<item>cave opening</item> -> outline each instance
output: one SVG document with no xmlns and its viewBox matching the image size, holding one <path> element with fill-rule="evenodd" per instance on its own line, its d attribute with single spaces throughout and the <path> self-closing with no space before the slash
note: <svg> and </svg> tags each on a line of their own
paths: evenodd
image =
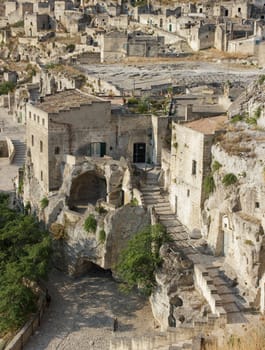
<svg viewBox="0 0 265 350">
<path fill-rule="evenodd" d="M 88 204 L 96 205 L 96 202 L 100 199 L 106 201 L 107 191 L 107 187 L 105 178 L 100 176 L 94 171 L 89 171 L 79 176 L 73 180 L 70 192 L 70 196 L 68 201 L 69 209 L 72 210 L 83 213 L 87 208 Z"/>
</svg>

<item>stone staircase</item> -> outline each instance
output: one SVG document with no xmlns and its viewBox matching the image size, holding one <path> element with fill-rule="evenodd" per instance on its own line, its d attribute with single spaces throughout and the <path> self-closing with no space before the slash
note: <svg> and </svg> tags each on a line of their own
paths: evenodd
<svg viewBox="0 0 265 350">
<path fill-rule="evenodd" d="M 173 240 L 183 247 L 187 247 L 192 246 L 187 232 L 184 227 L 173 212 L 170 206 L 168 199 L 162 196 L 160 188 L 157 181 L 157 174 L 154 172 L 146 172 L 146 178 L 145 182 L 141 187 L 142 197 L 142 201 L 143 205 L 149 208 L 153 207 L 157 216 L 158 221 L 165 227 L 167 231 L 171 236 Z"/>
<path fill-rule="evenodd" d="M 15 139 L 13 139 L 12 142 L 15 148 L 15 156 L 14 156 L 12 164 L 17 165 L 15 166 L 21 167 L 24 165 L 25 161 L 26 149 L 26 145 L 23 141 Z"/>
<path fill-rule="evenodd" d="M 238 291 L 233 282 L 226 275 L 222 268 L 223 258 L 217 258 L 210 255 L 202 254 L 200 250 L 196 248 L 196 240 L 190 239 L 189 235 L 186 229 L 176 217 L 170 206 L 168 199 L 162 195 L 157 179 L 158 175 L 158 171 L 151 171 L 146 173 L 146 181 L 141 185 L 142 199 L 143 205 L 150 209 L 154 207 L 154 212 L 156 216 L 156 221 L 161 223 L 174 240 L 174 247 L 171 252 L 174 253 L 174 249 L 180 250 L 194 263 L 194 277 L 196 288 L 204 297 L 210 306 L 213 314 L 208 319 L 219 319 L 220 324 L 242 323 L 246 322 L 243 312 L 245 308 L 244 300 L 240 296 Z"/>
<path fill-rule="evenodd" d="M 150 333 L 146 335 L 132 337 L 121 336 L 117 334 L 115 336 L 110 343 L 110 350 L 200 350 L 200 342 L 198 341 L 199 337 L 194 337 L 194 335 L 189 329 L 183 328 L 179 328 L 177 329 L 170 329 L 164 332 L 153 332 L 151 335 Z"/>
</svg>

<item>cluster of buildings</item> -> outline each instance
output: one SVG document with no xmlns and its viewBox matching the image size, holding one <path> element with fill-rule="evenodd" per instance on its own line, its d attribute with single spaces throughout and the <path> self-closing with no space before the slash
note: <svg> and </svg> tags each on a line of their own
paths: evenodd
<svg viewBox="0 0 265 350">
<path fill-rule="evenodd" d="M 139 6 L 132 2 L 122 0 L 115 2 L 107 1 L 102 3 L 90 1 L 50 1 L 44 2 L 26 1 L 5 1 L 0 7 L 0 37 L 4 43 L 11 37 L 17 37 L 19 44 L 17 49 L 20 59 L 25 59 L 25 45 L 37 46 L 28 56 L 29 61 L 37 58 L 55 60 L 62 55 L 68 57 L 65 53 L 67 46 L 58 44 L 64 38 L 75 37 L 75 47 L 70 57 L 78 60 L 85 52 L 87 62 L 95 59 L 99 62 L 108 62 L 119 61 L 125 57 L 135 56 L 146 57 L 171 56 L 212 48 L 235 54 L 256 56 L 262 63 L 264 34 L 264 4 L 259 1 L 221 1 L 217 2 L 205 1 L 192 3 L 172 1 L 172 3 L 164 5 L 160 2 L 144 3 Z M 41 50 L 41 42 L 49 42 L 52 38 L 56 38 L 57 43 L 49 53 Z"/>
</svg>

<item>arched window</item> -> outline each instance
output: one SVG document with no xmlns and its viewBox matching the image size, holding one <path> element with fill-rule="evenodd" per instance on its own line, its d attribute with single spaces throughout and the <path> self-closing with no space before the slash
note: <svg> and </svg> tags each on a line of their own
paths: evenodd
<svg viewBox="0 0 265 350">
<path fill-rule="evenodd" d="M 60 154 L 60 149 L 57 145 L 57 147 L 55 147 L 55 151 L 53 152 L 57 155 Z"/>
</svg>

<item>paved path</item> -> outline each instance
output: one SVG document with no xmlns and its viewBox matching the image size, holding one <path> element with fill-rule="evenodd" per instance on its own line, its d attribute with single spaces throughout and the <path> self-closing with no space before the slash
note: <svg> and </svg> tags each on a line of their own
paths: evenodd
<svg viewBox="0 0 265 350">
<path fill-rule="evenodd" d="M 25 142 L 25 126 L 21 124 L 17 124 L 13 119 L 13 116 L 8 114 L 6 109 L 0 108 L 0 140 L 5 140 L 6 135 L 13 140 L 15 139 L 19 142 Z M 0 191 L 10 191 L 14 190 L 13 184 L 12 180 L 16 177 L 18 173 L 18 168 L 23 164 L 19 163 L 9 164 L 9 162 L 5 160 L 0 158 Z"/>
<path fill-rule="evenodd" d="M 52 297 L 51 305 L 44 316 L 41 326 L 26 346 L 24 350 L 42 350 L 46 349 L 53 350 L 105 350 L 109 349 L 109 343 L 112 338 L 118 336 L 132 337 L 132 336 L 150 333 L 153 329 L 153 319 L 149 303 L 136 295 L 124 295 L 118 289 L 118 284 L 110 277 L 103 274 L 100 277 L 92 273 L 76 279 L 72 279 L 57 271 L 54 270 L 48 283 L 49 291 Z M 116 334 L 112 334 L 113 317 L 117 317 L 119 329 Z"/>
</svg>

